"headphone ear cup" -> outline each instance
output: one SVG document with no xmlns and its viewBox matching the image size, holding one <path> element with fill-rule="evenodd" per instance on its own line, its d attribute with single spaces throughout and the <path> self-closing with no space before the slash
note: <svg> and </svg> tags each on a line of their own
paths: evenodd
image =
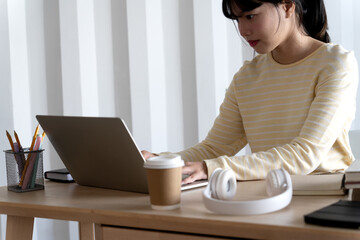
<svg viewBox="0 0 360 240">
<path fill-rule="evenodd" d="M 266 177 L 266 190 L 268 195 L 270 196 L 274 196 L 279 194 L 283 192 L 287 186 L 287 181 L 284 170 L 282 169 L 276 169 L 278 170 L 274 170 L 270 171 Z"/>
<path fill-rule="evenodd" d="M 236 178 L 234 174 L 231 170 L 227 169 L 219 172 L 217 179 L 215 184 L 216 190 L 217 199 L 222 200 L 230 200 L 235 196 L 236 190 Z"/>
<path fill-rule="evenodd" d="M 211 197 L 217 199 L 218 199 L 217 193 L 216 190 L 216 183 L 219 175 L 222 170 L 221 168 L 216 168 L 218 169 L 215 169 L 213 173 L 211 175 L 209 180 L 209 184 L 208 182 L 210 189 Z"/>
</svg>

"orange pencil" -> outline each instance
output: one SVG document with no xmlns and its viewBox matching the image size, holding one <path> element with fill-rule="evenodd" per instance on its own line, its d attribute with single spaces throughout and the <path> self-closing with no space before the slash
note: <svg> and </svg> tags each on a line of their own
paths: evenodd
<svg viewBox="0 0 360 240">
<path fill-rule="evenodd" d="M 17 144 L 18 142 L 19 149 L 23 148 L 22 147 L 22 146 L 19 139 L 17 134 L 15 130 L 14 129 L 14 134 Z"/>
<path fill-rule="evenodd" d="M 30 147 L 30 151 L 32 151 L 35 143 L 36 139 L 39 129 L 39 125 L 37 125 L 35 132 L 33 136 L 32 142 Z M 29 160 L 29 157 L 28 158 Z"/>
<path fill-rule="evenodd" d="M 29 164 L 29 160 L 31 156 L 31 153 L 29 153 L 27 157 L 26 161 L 21 177 L 20 181 L 19 186 L 22 186 L 24 180 L 25 174 Z M 29 150 L 32 151 L 35 143 L 36 139 L 39 129 L 39 125 L 37 125 L 32 141 L 31 145 Z"/>
<path fill-rule="evenodd" d="M 41 145 L 39 146 L 42 146 L 42 143 L 46 135 L 46 134 L 47 133 L 43 132 L 41 138 Z"/>
<path fill-rule="evenodd" d="M 44 131 L 42 134 L 42 140 L 43 142 L 45 135 L 46 137 L 46 133 Z"/>
<path fill-rule="evenodd" d="M 6 131 L 6 134 L 8 139 L 11 146 L 12 151 L 15 152 L 15 150 L 12 138 L 8 131 Z"/>
</svg>

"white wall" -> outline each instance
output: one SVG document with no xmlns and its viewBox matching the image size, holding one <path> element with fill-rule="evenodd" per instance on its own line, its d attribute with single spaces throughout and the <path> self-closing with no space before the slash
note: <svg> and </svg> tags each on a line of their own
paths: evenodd
<svg viewBox="0 0 360 240">
<path fill-rule="evenodd" d="M 30 145 L 31 136 L 37 123 L 34 115 L 43 114 L 92 116 L 115 116 L 123 118 L 131 130 L 140 148 L 156 152 L 161 151 L 177 151 L 196 143 L 205 137 L 217 113 L 226 89 L 234 74 L 245 59 L 251 59 L 253 54 L 252 50 L 243 45 L 232 23 L 223 17 L 221 10 L 221 0 L 40 0 L 0 0 L 0 131 L 0 149 L 8 149 L 9 145 L 5 136 L 5 129 L 11 132 L 15 129 L 24 143 Z M 356 40 L 360 39 L 358 28 L 359 22 L 360 0 L 325 0 L 328 12 L 330 32 L 333 41 L 340 43 L 350 50 L 354 50 L 360 63 L 360 47 Z M 36 219 L 34 239 L 78 239 L 76 223 Z M 64 166 L 48 142 L 45 144 L 44 169 L 48 170 Z M 6 177 L 3 154 L 0 158 L 0 185 L 6 185 Z M 1 216 L 1 235 L 4 240 L 6 216 Z M 360 110 L 353 125 L 353 129 L 360 129 Z"/>
</svg>

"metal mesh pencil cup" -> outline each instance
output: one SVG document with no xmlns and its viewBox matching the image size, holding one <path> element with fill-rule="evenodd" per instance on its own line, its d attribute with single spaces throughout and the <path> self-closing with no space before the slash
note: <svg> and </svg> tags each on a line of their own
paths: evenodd
<svg viewBox="0 0 360 240">
<path fill-rule="evenodd" d="M 6 167 L 7 175 L 7 186 L 9 191 L 18 192 L 25 192 L 44 189 L 43 161 L 43 149 L 34 151 L 30 151 L 28 148 L 23 151 L 15 153 L 10 150 L 5 150 Z"/>
</svg>

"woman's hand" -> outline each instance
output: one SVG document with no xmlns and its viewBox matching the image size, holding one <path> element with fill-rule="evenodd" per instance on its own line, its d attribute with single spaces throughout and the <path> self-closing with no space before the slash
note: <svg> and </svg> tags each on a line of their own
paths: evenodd
<svg viewBox="0 0 360 240">
<path fill-rule="evenodd" d="M 142 150 L 141 152 L 145 160 L 147 160 L 147 159 L 152 157 L 159 156 L 157 155 L 145 150 Z"/>
<path fill-rule="evenodd" d="M 182 184 L 185 184 L 193 182 L 197 180 L 206 179 L 208 178 L 207 168 L 205 162 L 186 162 L 184 167 L 182 169 L 182 174 L 190 175 L 187 178 L 183 179 Z"/>
</svg>

